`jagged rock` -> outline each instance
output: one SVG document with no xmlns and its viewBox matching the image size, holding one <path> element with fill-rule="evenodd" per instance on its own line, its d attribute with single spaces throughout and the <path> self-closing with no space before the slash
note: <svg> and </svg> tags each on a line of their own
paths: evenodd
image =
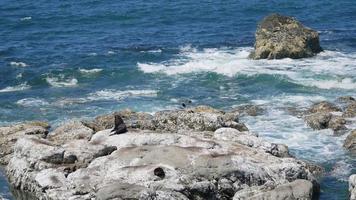
<svg viewBox="0 0 356 200">
<path fill-rule="evenodd" d="M 92 129 L 86 126 L 81 122 L 75 121 L 71 121 L 60 126 L 50 133 L 47 138 L 51 141 L 56 143 L 57 144 L 63 144 L 69 141 L 77 139 L 84 139 L 89 140 L 93 134 L 94 132 Z"/>
<path fill-rule="evenodd" d="M 250 55 L 251 58 L 256 59 L 270 59 L 293 58 L 301 58 L 310 57 L 323 50 L 321 49 L 319 42 L 319 36 L 317 31 L 311 29 L 304 26 L 294 18 L 277 14 L 271 14 L 263 19 L 259 24 L 256 31 L 255 35 L 256 39 L 255 46 L 255 50 Z"/>
<path fill-rule="evenodd" d="M 150 130 L 133 130 L 128 133 L 110 136 L 110 129 L 98 132 L 89 140 L 68 141 L 63 145 L 57 146 L 45 140 L 26 138 L 20 139 L 15 146 L 15 153 L 6 170 L 10 183 L 17 188 L 23 189 L 35 194 L 38 199 L 97 199 L 120 198 L 160 199 L 204 199 L 210 197 L 220 199 L 231 199 L 240 189 L 256 186 L 269 186 L 274 187 L 299 179 L 305 179 L 313 182 L 317 189 L 317 183 L 313 173 L 309 171 L 308 164 L 294 158 L 287 157 L 281 158 L 276 156 L 288 155 L 288 150 L 285 146 L 278 148 L 248 132 L 243 132 L 230 128 L 220 128 L 209 136 L 200 132 L 181 131 L 180 134 L 168 132 L 157 132 Z M 74 165 L 87 160 L 87 165 L 67 173 L 62 166 L 66 166 L 65 158 L 75 154 L 76 158 Z M 93 158 L 93 153 L 99 150 L 96 146 L 101 147 L 106 147 L 100 157 Z M 159 177 L 157 170 L 160 169 Z"/>
<path fill-rule="evenodd" d="M 349 179 L 349 186 L 350 200 L 356 200 L 356 174 L 354 174 L 350 176 Z"/>
<path fill-rule="evenodd" d="M 331 112 L 339 112 L 342 110 L 336 106 L 336 105 L 326 101 L 321 101 L 323 102 L 320 102 L 313 104 L 309 110 L 307 110 L 311 113 L 326 112 L 330 113 Z"/>
<path fill-rule="evenodd" d="M 83 122 L 85 125 L 91 128 L 96 132 L 107 129 L 110 129 L 114 127 L 115 118 L 115 114 L 121 116 L 125 123 L 128 129 L 129 128 L 149 129 L 153 129 L 151 123 L 153 116 L 147 113 L 135 112 L 128 109 L 124 110 L 110 114 L 100 116 L 96 117 L 93 121 L 89 122 Z"/>
<path fill-rule="evenodd" d="M 330 113 L 326 113 L 322 112 L 320 113 L 314 113 L 305 117 L 305 119 L 308 125 L 312 128 L 318 130 L 324 129 L 328 128 L 329 124 L 330 119 L 331 121 L 332 115 Z"/>
<path fill-rule="evenodd" d="M 85 122 L 85 126 L 92 127 L 96 131 L 113 128 L 114 124 L 114 115 L 120 115 L 123 119 L 127 127 L 128 128 L 136 128 L 150 130 L 176 132 L 180 130 L 205 131 L 214 131 L 222 127 L 230 127 L 235 128 L 241 131 L 248 131 L 248 128 L 244 124 L 239 122 L 237 112 L 226 113 L 207 106 L 199 106 L 190 109 L 169 111 L 161 111 L 154 114 L 153 116 L 146 113 L 138 113 L 126 110 L 107 115 L 100 116 L 91 122 Z"/>
<path fill-rule="evenodd" d="M 33 121 L 35 122 L 30 122 L 12 125 L 0 127 L 0 164 L 5 165 L 7 164 L 10 157 L 13 152 L 13 148 L 12 148 L 16 141 L 20 138 L 31 136 L 39 138 L 44 138 L 47 136 L 49 127 L 48 123 L 44 122 Z"/>
<path fill-rule="evenodd" d="M 354 101 L 348 105 L 345 110 L 342 116 L 345 117 L 350 117 L 348 118 L 355 117 L 356 117 L 356 101 Z"/>
<path fill-rule="evenodd" d="M 342 103 L 348 103 L 346 104 L 351 103 L 356 101 L 355 98 L 354 98 L 351 96 L 344 96 L 337 98 L 337 100 L 335 101 Z"/>
<path fill-rule="evenodd" d="M 234 111 L 238 112 L 240 115 L 241 116 L 247 115 L 250 116 L 255 116 L 262 115 L 265 110 L 261 107 L 256 105 L 243 105 L 241 106 L 236 106 L 238 107 L 234 108 Z"/>
<path fill-rule="evenodd" d="M 313 185 L 310 181 L 298 179 L 295 181 L 281 185 L 280 185 L 275 188 L 271 190 L 264 191 L 249 189 L 240 191 L 236 193 L 233 199 L 234 200 L 242 200 L 246 199 L 253 200 L 284 200 L 288 199 L 293 200 L 312 200 L 313 196 L 316 196 L 316 194 L 313 194 Z"/>
<path fill-rule="evenodd" d="M 344 147 L 349 150 L 353 152 L 356 152 L 356 130 L 353 130 L 347 137 L 344 142 Z"/>
<path fill-rule="evenodd" d="M 331 103 L 326 101 L 321 101 L 323 102 L 316 103 L 312 105 L 310 109 L 305 113 L 306 115 L 304 119 L 310 127 L 316 130 L 327 129 L 332 129 L 336 135 L 340 135 L 346 132 L 347 130 L 346 124 L 347 122 L 343 117 L 333 114 L 335 112 L 340 112 L 341 110 L 340 108 L 335 105 Z"/>
</svg>

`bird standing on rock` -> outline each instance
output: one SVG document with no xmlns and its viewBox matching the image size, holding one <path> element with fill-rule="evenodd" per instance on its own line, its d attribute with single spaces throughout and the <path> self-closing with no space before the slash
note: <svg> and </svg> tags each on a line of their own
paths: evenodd
<svg viewBox="0 0 356 200">
<path fill-rule="evenodd" d="M 120 134 L 125 133 L 127 132 L 127 128 L 123 120 L 120 115 L 117 115 L 116 113 L 115 118 L 115 125 L 113 129 L 112 131 L 111 129 L 111 133 L 110 135 Z"/>
</svg>

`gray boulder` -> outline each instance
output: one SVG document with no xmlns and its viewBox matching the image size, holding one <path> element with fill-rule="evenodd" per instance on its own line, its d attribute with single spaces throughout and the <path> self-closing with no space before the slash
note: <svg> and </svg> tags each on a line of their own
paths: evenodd
<svg viewBox="0 0 356 200">
<path fill-rule="evenodd" d="M 352 152 L 356 152 L 356 130 L 353 130 L 346 138 L 344 142 L 344 146 L 343 144 L 344 147 Z"/>
<path fill-rule="evenodd" d="M 319 36 L 317 31 L 311 29 L 306 27 L 294 18 L 277 14 L 271 14 L 263 19 L 259 24 L 256 31 L 255 35 L 256 39 L 254 52 L 250 54 L 250 57 L 254 59 L 270 59 L 293 58 L 295 59 L 300 58 L 310 57 L 322 51 L 319 42 Z"/>
<path fill-rule="evenodd" d="M 353 101 L 349 104 L 348 104 L 342 116 L 344 117 L 353 118 L 351 117 L 356 117 L 356 101 Z"/>
<path fill-rule="evenodd" d="M 47 136 L 49 127 L 48 123 L 44 122 L 34 121 L 33 122 L 29 122 L 0 127 L 0 164 L 5 165 L 7 164 L 10 157 L 13 152 L 13 147 L 17 140 L 21 138 L 30 136 L 38 138 L 44 138 Z"/>
<path fill-rule="evenodd" d="M 349 179 L 349 186 L 350 200 L 356 200 L 356 174 L 354 174 L 350 176 Z"/>
</svg>

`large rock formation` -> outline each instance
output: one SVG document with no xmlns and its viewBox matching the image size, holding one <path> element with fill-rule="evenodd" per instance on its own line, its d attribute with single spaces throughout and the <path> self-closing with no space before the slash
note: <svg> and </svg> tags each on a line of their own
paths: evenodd
<svg viewBox="0 0 356 200">
<path fill-rule="evenodd" d="M 319 188 L 315 175 L 320 172 L 321 168 L 296 159 L 289 155 L 287 146 L 268 142 L 249 132 L 245 129 L 238 130 L 245 126 L 239 121 L 236 112 L 227 113 L 207 107 L 198 107 L 193 109 L 174 111 L 164 111 L 152 115 L 130 112 L 126 116 L 122 115 L 129 128 L 128 133 L 116 135 L 110 135 L 110 129 L 112 125 L 111 116 L 98 118 L 92 122 L 88 122 L 91 126 L 104 130 L 94 133 L 81 123 L 75 122 L 65 124 L 48 134 L 48 138 L 43 138 L 32 135 L 25 135 L 18 139 L 13 147 L 13 153 L 7 166 L 6 171 L 10 184 L 15 188 L 29 192 L 39 199 L 53 200 L 68 199 L 169 199 L 243 199 L 248 196 L 254 199 L 310 199 L 316 196 Z"/>
<path fill-rule="evenodd" d="M 319 36 L 317 31 L 311 29 L 304 26 L 294 18 L 277 14 L 271 14 L 263 19 L 258 26 L 255 35 L 256 39 L 255 44 L 255 50 L 250 55 L 251 58 L 256 59 L 270 59 L 293 58 L 299 58 L 310 57 L 323 50 L 321 49 L 319 42 Z"/>
</svg>

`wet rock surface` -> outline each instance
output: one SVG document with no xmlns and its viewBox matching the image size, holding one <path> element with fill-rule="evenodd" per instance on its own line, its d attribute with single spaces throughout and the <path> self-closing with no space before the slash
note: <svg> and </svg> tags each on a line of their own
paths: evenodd
<svg viewBox="0 0 356 200">
<path fill-rule="evenodd" d="M 294 18 L 287 16 L 283 16 L 279 14 L 271 14 L 263 19 L 259 24 L 256 31 L 255 35 L 256 39 L 255 44 L 255 50 L 250 55 L 251 58 L 256 59 L 270 59 L 293 58 L 301 58 L 310 57 L 318 53 L 322 50 L 319 43 L 319 36 L 317 31 L 311 29 L 306 27 Z"/>
<path fill-rule="evenodd" d="M 329 129 L 333 130 L 335 135 L 341 135 L 348 132 L 347 123 L 349 123 L 348 118 L 356 111 L 351 109 L 354 102 L 352 97 L 341 97 L 336 100 L 340 104 L 338 105 L 334 104 L 330 102 L 323 101 L 318 103 L 313 104 L 304 114 L 304 119 L 308 126 L 316 130 Z"/>
<path fill-rule="evenodd" d="M 355 200 L 356 198 L 356 174 L 354 174 L 350 176 L 349 179 L 349 186 L 350 200 Z"/>
<path fill-rule="evenodd" d="M 356 130 L 353 130 L 346 138 L 344 143 L 344 147 L 352 152 L 355 152 L 356 154 Z"/>
<path fill-rule="evenodd" d="M 128 129 L 127 133 L 111 135 L 111 130 L 114 122 L 113 115 L 107 115 L 86 123 L 72 122 L 64 124 L 48 134 L 48 139 L 31 135 L 22 134 L 13 145 L 6 171 L 10 184 L 15 188 L 31 193 L 39 199 L 208 199 L 240 199 L 247 195 L 253 199 L 260 199 L 265 196 L 267 199 L 280 198 L 310 199 L 318 193 L 317 173 L 323 170 L 319 167 L 289 156 L 288 147 L 282 144 L 274 144 L 260 138 L 255 134 L 249 132 L 243 123 L 239 121 L 237 112 L 225 112 L 204 106 L 183 110 L 158 112 L 154 115 L 129 111 L 119 111 Z M 8 136 L 3 133 L 2 140 Z"/>
</svg>

